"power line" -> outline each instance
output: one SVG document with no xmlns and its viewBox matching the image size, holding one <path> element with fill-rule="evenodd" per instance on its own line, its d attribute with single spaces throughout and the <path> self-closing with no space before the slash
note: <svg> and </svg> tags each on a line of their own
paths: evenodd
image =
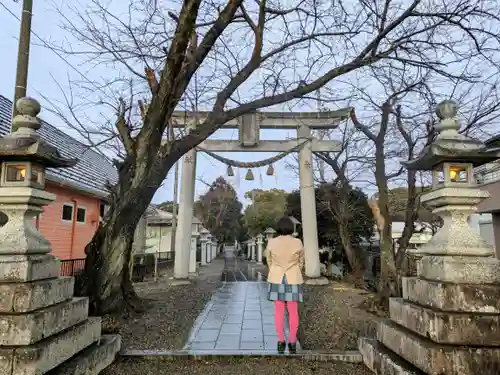
<svg viewBox="0 0 500 375">
<path fill-rule="evenodd" d="M 77 73 L 86 81 L 92 85 L 97 89 L 100 91 L 102 90 L 100 87 L 93 82 L 86 76 L 82 73 L 63 56 L 56 50 L 41 38 L 37 33 L 32 30 L 31 31 L 31 32 L 38 40 L 42 42 L 44 47 L 50 50 L 54 53 L 63 61 Z M 20 22 L 22 20 L 3 3 L 0 2 L 0 4 L 6 11 Z"/>
</svg>

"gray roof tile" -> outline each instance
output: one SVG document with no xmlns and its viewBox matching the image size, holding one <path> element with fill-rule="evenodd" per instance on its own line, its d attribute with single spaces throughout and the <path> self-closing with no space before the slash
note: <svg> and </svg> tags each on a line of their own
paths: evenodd
<svg viewBox="0 0 500 375">
<path fill-rule="evenodd" d="M 57 148 L 62 156 L 69 159 L 78 159 L 78 163 L 74 167 L 58 169 L 47 168 L 47 180 L 67 184 L 76 189 L 81 190 L 101 198 L 105 198 L 109 195 L 106 185 L 108 181 L 113 184 L 117 182 L 118 176 L 116 169 L 106 158 L 88 146 L 73 138 L 57 128 L 42 120 L 42 127 L 38 132 L 42 139 Z M 0 95 L 0 136 L 4 136 L 10 132 L 12 107 L 12 101 Z"/>
</svg>

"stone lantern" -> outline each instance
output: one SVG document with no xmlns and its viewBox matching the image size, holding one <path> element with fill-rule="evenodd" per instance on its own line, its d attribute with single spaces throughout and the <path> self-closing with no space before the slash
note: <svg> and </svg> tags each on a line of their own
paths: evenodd
<svg viewBox="0 0 500 375">
<path fill-rule="evenodd" d="M 62 168 L 74 166 L 77 161 L 63 158 L 56 148 L 42 140 L 36 132 L 42 126 L 37 116 L 41 109 L 38 102 L 29 98 L 20 98 L 16 104 L 19 113 L 13 120 L 12 133 L 0 139 L 0 160 L 2 168 L 0 182 L 0 217 L 3 224 L 0 228 L 0 373 L 7 375 L 23 374 L 28 375 L 51 373 L 58 374 L 73 373 L 83 366 L 87 374 L 97 374 L 110 364 L 120 348 L 120 337 L 115 335 L 101 336 L 101 322 L 99 317 L 88 317 L 88 298 L 73 298 L 74 279 L 70 277 L 60 277 L 60 261 L 50 253 L 52 244 L 33 226 L 34 217 L 43 212 L 43 207 L 55 200 L 56 196 L 44 190 L 46 168 Z"/>
<path fill-rule="evenodd" d="M 13 119 L 13 127 L 17 130 L 0 140 L 1 179 L 0 184 L 2 191 L 0 198 L 0 208 L 3 213 L 1 220 L 6 224 L 0 229 L 1 238 L 0 253 L 12 254 L 47 253 L 51 251 L 51 245 L 34 227 L 32 221 L 37 215 L 43 212 L 43 207 L 55 200 L 55 195 L 45 191 L 45 169 L 50 167 L 55 168 L 71 167 L 76 164 L 76 160 L 64 159 L 54 147 L 41 140 L 36 132 L 41 127 L 37 116 L 40 111 L 40 106 L 37 101 L 27 98 L 23 98 L 18 101 L 17 106 L 20 114 Z"/>
<path fill-rule="evenodd" d="M 200 232 L 201 252 L 201 265 L 207 265 L 208 261 L 208 244 L 210 232 L 205 228 L 203 228 Z"/>
<path fill-rule="evenodd" d="M 443 218 L 443 225 L 430 241 L 414 252 L 418 254 L 492 256 L 494 252 L 493 248 L 485 242 L 481 235 L 472 229 L 468 223 L 468 219 L 476 210 L 477 205 L 489 196 L 488 192 L 479 189 L 474 178 L 473 168 L 491 162 L 500 158 L 500 152 L 493 150 L 488 150 L 482 142 L 465 136 L 459 133 L 460 125 L 456 118 L 457 106 L 453 101 L 444 101 L 438 105 L 436 112 L 441 122 L 434 128 L 439 132 L 434 142 L 423 150 L 419 157 L 413 160 L 403 163 L 408 170 L 432 171 L 432 190 L 421 197 L 421 202 L 435 214 Z"/>
<path fill-rule="evenodd" d="M 272 238 L 273 238 L 276 233 L 276 231 L 272 228 L 270 227 L 266 229 L 264 233 L 265 233 L 267 240 L 271 239 Z"/>
<path fill-rule="evenodd" d="M 481 374 L 496 374 L 500 372 L 500 304 L 498 298 L 500 291 L 500 261 L 494 257 L 493 248 L 485 242 L 481 236 L 468 225 L 468 217 L 475 212 L 476 205 L 488 197 L 488 192 L 480 190 L 473 179 L 473 168 L 500 159 L 500 152 L 496 149 L 487 149 L 483 143 L 458 133 L 460 126 L 457 120 L 457 105 L 452 101 L 444 101 L 438 105 L 436 112 L 441 122 L 435 127 L 438 134 L 433 143 L 426 147 L 416 159 L 403 163 L 410 170 L 432 171 L 433 177 L 432 189 L 421 197 L 421 202 L 443 219 L 443 226 L 426 244 L 418 249 L 417 277 L 402 277 L 402 298 L 391 298 L 389 304 L 390 319 L 381 322 L 378 327 L 377 340 L 360 337 L 359 346 L 365 364 L 377 373 L 470 375 Z"/>
</svg>

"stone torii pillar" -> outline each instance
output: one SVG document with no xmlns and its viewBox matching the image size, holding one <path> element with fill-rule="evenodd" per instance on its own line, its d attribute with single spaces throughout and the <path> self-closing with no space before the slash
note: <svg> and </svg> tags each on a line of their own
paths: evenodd
<svg viewBox="0 0 500 375">
<path fill-rule="evenodd" d="M 101 335 L 101 318 L 88 316 L 88 297 L 73 297 L 74 277 L 60 277 L 60 260 L 50 254 L 52 247 L 50 243 L 33 225 L 35 215 L 43 212 L 43 208 L 55 200 L 57 196 L 45 190 L 45 168 L 61 168 L 74 166 L 77 161 L 63 158 L 55 147 L 42 140 L 36 132 L 42 125 L 37 117 L 41 108 L 36 100 L 22 97 L 17 103 L 18 115 L 13 118 L 13 133 L 0 139 L 1 178 L 0 183 L 0 212 L 5 220 L 0 230 L 0 374 L 5 375 L 80 374 L 96 375 L 111 364 L 120 348 L 120 335 Z"/>
<path fill-rule="evenodd" d="M 299 169 L 301 208 L 301 216 L 303 236 L 303 244 L 305 252 L 305 273 L 308 278 L 307 282 L 311 284 L 327 284 L 328 280 L 321 277 L 319 257 L 317 219 L 314 180 L 312 164 L 313 158 L 312 145 L 309 141 L 299 152 Z M 303 125 L 298 128 L 298 137 L 304 139 L 311 137 L 311 129 Z"/>
<path fill-rule="evenodd" d="M 179 279 L 187 279 L 192 268 L 190 265 L 191 242 L 193 215 L 196 172 L 196 163 L 197 153 L 194 148 L 185 154 L 182 164 L 181 185 L 179 197 L 179 205 L 178 220 L 175 238 L 174 278 Z M 189 123 L 188 131 L 191 132 L 195 127 L 195 122 Z"/>
</svg>

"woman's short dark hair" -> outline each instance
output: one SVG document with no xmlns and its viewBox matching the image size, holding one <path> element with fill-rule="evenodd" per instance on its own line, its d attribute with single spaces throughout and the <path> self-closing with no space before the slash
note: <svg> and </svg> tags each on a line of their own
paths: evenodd
<svg viewBox="0 0 500 375">
<path fill-rule="evenodd" d="M 291 235 L 295 232 L 294 224 L 291 218 L 287 216 L 283 216 L 285 217 L 280 218 L 277 223 L 276 226 L 276 231 L 278 236 L 283 235 Z"/>
</svg>

